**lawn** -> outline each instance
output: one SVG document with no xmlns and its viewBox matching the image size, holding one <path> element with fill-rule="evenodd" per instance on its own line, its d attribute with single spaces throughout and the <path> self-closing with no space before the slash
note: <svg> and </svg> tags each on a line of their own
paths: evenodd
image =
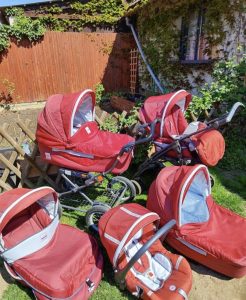
<svg viewBox="0 0 246 300">
<path fill-rule="evenodd" d="M 218 203 L 232 210 L 241 215 L 246 217 L 246 193 L 245 189 L 246 181 L 246 172 L 242 171 L 226 171 L 218 168 L 214 168 L 210 171 L 215 180 L 215 185 L 212 192 L 214 197 Z M 114 282 L 112 269 L 104 251 L 105 262 L 104 273 L 104 277 L 99 287 L 93 295 L 91 299 L 96 300 L 108 299 L 112 300 L 135 299 L 127 292 L 122 292 L 115 286 Z M 15 299 L 22 300 L 27 300 L 34 299 L 29 290 L 17 284 L 11 284 L 4 293 L 2 300 L 11 300 Z M 75 212 L 64 212 L 62 219 L 62 222 L 75 226 L 81 229 L 85 229 L 85 222 L 82 214 Z M 143 203 L 146 199 L 146 193 L 136 197 L 138 202 Z"/>
</svg>

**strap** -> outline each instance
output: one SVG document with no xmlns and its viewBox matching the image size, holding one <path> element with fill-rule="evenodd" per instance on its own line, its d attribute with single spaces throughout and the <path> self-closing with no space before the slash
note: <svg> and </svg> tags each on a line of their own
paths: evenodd
<svg viewBox="0 0 246 300">
<path fill-rule="evenodd" d="M 15 261 L 32 254 L 38 251 L 47 245 L 52 239 L 55 233 L 59 223 L 59 216 L 57 213 L 55 217 L 52 221 L 47 227 L 30 237 L 21 242 L 15 246 L 5 251 L 1 254 L 1 257 L 9 264 L 11 264 L 15 262 Z"/>
</svg>

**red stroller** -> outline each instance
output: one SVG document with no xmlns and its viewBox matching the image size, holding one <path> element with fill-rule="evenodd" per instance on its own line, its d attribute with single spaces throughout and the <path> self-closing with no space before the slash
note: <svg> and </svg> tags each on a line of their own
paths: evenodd
<svg viewBox="0 0 246 300">
<path fill-rule="evenodd" d="M 58 210 L 59 204 L 56 192 L 52 189 L 48 187 L 43 187 L 33 190 L 20 188 L 8 191 L 0 195 L 0 232 L 1 236 L 0 243 L 0 252 L 7 270 L 12 277 L 21 283 L 31 288 L 37 300 L 67 299 L 71 300 L 88 299 L 101 280 L 103 264 L 103 258 L 99 250 L 96 240 L 85 232 L 67 225 L 60 224 Z"/>
<path fill-rule="evenodd" d="M 236 111 L 243 104 L 239 102 L 235 103 L 230 112 L 220 117 L 205 123 L 199 122 L 193 122 L 188 124 L 185 118 L 184 113 L 192 99 L 192 95 L 183 89 L 174 93 L 149 97 L 144 103 L 139 116 L 142 123 L 142 129 L 153 122 L 157 123 L 154 134 L 154 143 L 156 152 L 140 166 L 137 172 L 134 176 L 136 178 L 140 177 L 142 173 L 151 168 L 163 167 L 163 162 L 169 161 L 175 165 L 193 165 L 197 163 L 202 163 L 208 166 L 215 166 L 224 155 L 225 147 L 224 138 L 217 129 L 229 122 L 230 122 Z"/>
<path fill-rule="evenodd" d="M 193 166 L 176 166 L 164 168 L 152 184 L 149 190 L 147 204 L 147 208 L 159 214 L 161 218 L 161 224 L 164 224 L 174 218 L 176 221 L 176 225 L 168 234 L 166 240 L 170 245 L 181 253 L 216 271 L 231 277 L 241 277 L 246 275 L 246 219 L 222 207 L 215 203 L 211 195 L 211 186 L 209 173 L 207 167 L 203 165 L 197 165 Z"/>
<path fill-rule="evenodd" d="M 157 231 L 160 219 L 158 215 L 137 204 L 124 204 L 124 205 L 116 207 L 108 211 L 99 221 L 99 232 L 102 243 L 106 249 L 115 272 L 115 277 L 116 281 L 122 289 L 126 286 L 131 293 L 139 298 L 147 300 L 159 300 L 163 299 L 182 300 L 188 300 L 187 295 L 191 289 L 192 277 L 190 266 L 186 260 L 182 257 L 171 253 L 164 248 L 161 243 L 160 238 L 164 238 L 167 233 L 174 225 L 176 221 L 172 220 Z M 121 220 L 121 226 L 119 226 L 119 220 Z"/>
<path fill-rule="evenodd" d="M 69 190 L 59 194 L 61 200 L 62 206 L 69 209 L 79 210 L 83 212 L 87 211 L 86 218 L 87 226 L 93 226 L 100 215 L 107 211 L 109 207 L 115 206 L 120 203 L 134 198 L 136 194 L 135 185 L 128 179 L 121 176 L 117 176 L 111 179 L 108 175 L 109 173 L 120 174 L 124 172 L 128 167 L 132 158 L 132 150 L 136 144 L 147 142 L 152 138 L 143 138 L 136 142 L 133 138 L 125 134 L 119 134 L 100 130 L 97 124 L 94 120 L 95 98 L 95 94 L 90 90 L 86 90 L 82 92 L 66 95 L 57 94 L 52 96 L 48 99 L 44 109 L 39 116 L 36 135 L 39 148 L 43 160 L 61 167 L 59 171 L 65 183 L 64 185 Z M 109 203 L 98 203 L 89 198 L 83 191 L 87 187 L 97 183 L 101 183 L 105 176 L 108 180 L 108 184 L 103 194 Z M 86 209 L 80 209 L 76 207 L 64 204 L 64 196 L 73 193 L 80 193 L 82 200 L 68 199 L 71 201 L 79 202 L 78 205 L 84 205 Z M 89 211 L 88 206 L 93 206 Z"/>
</svg>

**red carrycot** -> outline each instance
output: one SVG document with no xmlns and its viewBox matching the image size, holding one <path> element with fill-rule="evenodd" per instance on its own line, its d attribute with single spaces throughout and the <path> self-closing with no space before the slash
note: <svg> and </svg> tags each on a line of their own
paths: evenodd
<svg viewBox="0 0 246 300">
<path fill-rule="evenodd" d="M 100 130 L 97 124 L 94 120 L 95 98 L 95 94 L 90 90 L 86 90 L 82 92 L 65 95 L 59 94 L 51 96 L 47 101 L 44 110 L 39 114 L 36 136 L 42 158 L 50 163 L 63 167 L 80 171 L 91 172 L 103 172 L 109 169 L 116 159 L 122 147 L 135 139 L 125 134 L 119 134 Z M 112 173 L 116 174 L 123 173 L 128 167 L 132 158 L 131 151 L 122 155 Z"/>
<path fill-rule="evenodd" d="M 56 192 L 52 189 L 48 187 L 42 187 L 34 190 L 20 188 L 8 191 L 0 195 L 0 231 L 1 235 L 0 244 L 0 251 L 6 268 L 12 277 L 31 288 L 36 298 L 40 300 L 63 299 L 75 300 L 84 299 L 88 299 L 99 283 L 102 275 L 103 259 L 98 247 L 96 240 L 92 237 L 78 229 L 65 225 L 59 223 L 58 206 L 58 201 Z"/>
<path fill-rule="evenodd" d="M 115 272 L 115 278 L 122 288 L 126 285 L 127 289 L 134 295 L 143 299 L 159 300 L 163 299 L 182 300 L 188 300 L 187 295 L 191 289 L 192 279 L 191 269 L 187 261 L 181 256 L 173 254 L 166 250 L 162 245 L 159 239 L 166 234 L 175 223 L 173 220 L 157 231 L 160 216 L 137 204 L 127 204 L 111 209 L 102 216 L 99 222 L 99 232 L 102 243 L 106 249 Z"/>
<path fill-rule="evenodd" d="M 140 115 L 139 116 L 142 123 L 150 123 L 159 118 L 162 121 L 156 126 L 155 137 L 156 150 L 161 149 L 165 146 L 170 144 L 183 135 L 194 133 L 201 129 L 205 128 L 207 125 L 201 122 L 193 122 L 188 124 L 185 118 L 184 113 L 192 99 L 192 95 L 183 89 L 176 92 L 158 96 L 152 96 L 147 99 L 140 111 Z M 217 164 L 219 160 L 224 156 L 225 146 L 224 138 L 218 130 L 213 129 L 206 131 L 194 135 L 190 137 L 189 141 L 184 141 L 182 145 L 184 158 L 192 158 L 193 155 L 197 153 L 201 162 L 208 166 L 213 166 Z M 173 151 L 169 151 L 169 156 L 177 156 L 177 154 Z"/>
<path fill-rule="evenodd" d="M 175 227 L 171 230 L 166 239 L 169 244 L 181 253 L 216 271 L 231 277 L 243 277 L 246 273 L 246 219 L 215 203 L 211 195 L 211 186 L 209 172 L 205 165 L 194 165 L 196 166 L 168 167 L 164 168 L 152 184 L 149 190 L 147 204 L 147 208 L 159 214 L 161 218 L 161 225 L 174 218 L 177 222 Z"/>
</svg>

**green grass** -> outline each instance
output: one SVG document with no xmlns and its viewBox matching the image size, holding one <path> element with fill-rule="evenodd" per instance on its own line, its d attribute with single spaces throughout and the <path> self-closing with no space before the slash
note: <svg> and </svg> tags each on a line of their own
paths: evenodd
<svg viewBox="0 0 246 300">
<path fill-rule="evenodd" d="M 212 193 L 215 200 L 220 204 L 230 209 L 243 216 L 246 216 L 246 194 L 245 190 L 246 178 L 246 172 L 240 171 L 226 171 L 218 168 L 214 168 L 210 171 L 215 180 L 215 185 Z M 135 299 L 126 291 L 122 292 L 115 286 L 112 268 L 104 250 L 105 263 L 104 266 L 104 277 L 100 284 L 99 288 L 96 290 L 91 299 L 94 300 L 102 300 L 106 299 L 115 300 Z M 34 299 L 29 290 L 17 284 L 11 284 L 4 293 L 2 300 L 11 300 L 15 299 L 22 300 L 27 300 Z M 85 229 L 85 223 L 83 214 L 76 212 L 67 212 L 65 211 L 62 218 L 62 222 L 75 226 L 81 229 Z M 146 191 L 143 194 L 137 197 L 136 202 L 143 204 L 146 200 Z M 94 196 L 95 191 L 91 191 L 91 195 Z"/>
</svg>

